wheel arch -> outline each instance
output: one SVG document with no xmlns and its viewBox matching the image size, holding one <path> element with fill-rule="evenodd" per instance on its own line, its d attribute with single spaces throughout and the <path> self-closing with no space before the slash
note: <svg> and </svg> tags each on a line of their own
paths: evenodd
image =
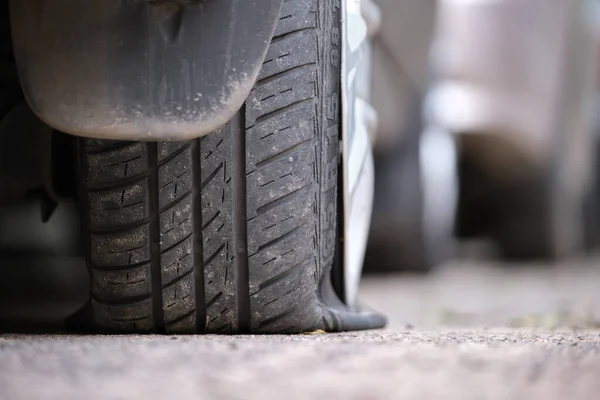
<svg viewBox="0 0 600 400">
<path fill-rule="evenodd" d="M 277 21 L 282 0 L 227 0 L 211 1 L 189 0 L 86 1 L 72 0 L 11 0 L 10 6 L 13 41 L 19 74 L 27 101 L 36 114 L 47 124 L 59 130 L 81 136 L 125 140 L 183 140 L 202 136 L 225 124 L 238 110 L 248 95 L 257 77 Z"/>
</svg>

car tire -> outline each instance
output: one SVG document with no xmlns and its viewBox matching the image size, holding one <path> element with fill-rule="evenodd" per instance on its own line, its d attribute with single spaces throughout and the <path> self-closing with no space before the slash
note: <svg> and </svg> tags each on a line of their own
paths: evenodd
<svg viewBox="0 0 600 400">
<path fill-rule="evenodd" d="M 208 136 L 185 142 L 123 142 L 79 138 L 78 150 L 79 191 L 88 266 L 91 272 L 91 308 L 96 330 L 112 332 L 205 333 L 294 333 L 319 329 L 330 331 L 375 327 L 384 323 L 380 317 L 361 324 L 347 323 L 324 299 L 332 296 L 330 276 L 336 240 L 337 178 L 339 157 L 340 51 L 340 0 L 291 0 L 283 3 L 279 21 L 256 84 L 239 113 L 227 124 Z"/>
</svg>

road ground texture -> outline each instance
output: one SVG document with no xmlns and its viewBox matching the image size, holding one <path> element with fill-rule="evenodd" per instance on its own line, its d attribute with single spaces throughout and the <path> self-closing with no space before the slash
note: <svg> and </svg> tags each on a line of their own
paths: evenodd
<svg viewBox="0 0 600 400">
<path fill-rule="evenodd" d="M 286 399 L 458 399 L 600 399 L 600 261 L 591 261 L 575 261 L 554 267 L 499 266 L 488 262 L 464 262 L 445 265 L 430 276 L 386 276 L 366 278 L 361 289 L 362 302 L 388 315 L 390 323 L 386 330 L 360 333 L 233 337 L 215 336 L 96 336 L 0 334 L 0 399 Z"/>
</svg>

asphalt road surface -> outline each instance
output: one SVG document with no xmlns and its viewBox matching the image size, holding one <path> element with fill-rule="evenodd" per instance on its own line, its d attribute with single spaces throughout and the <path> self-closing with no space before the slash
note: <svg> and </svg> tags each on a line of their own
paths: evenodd
<svg viewBox="0 0 600 400">
<path fill-rule="evenodd" d="M 554 268 L 519 267 L 501 268 L 489 263 L 463 263 L 445 266 L 430 276 L 387 276 L 365 280 L 361 293 L 362 301 L 390 316 L 389 329 L 381 331 L 328 335 L 222 337 L 216 336 L 89 336 L 0 334 L 0 399 L 286 399 L 570 399 L 600 399 L 600 261 L 575 261 Z"/>
</svg>

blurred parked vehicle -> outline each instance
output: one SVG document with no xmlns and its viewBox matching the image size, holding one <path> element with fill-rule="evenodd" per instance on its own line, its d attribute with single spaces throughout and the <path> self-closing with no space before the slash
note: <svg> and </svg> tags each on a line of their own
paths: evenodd
<svg viewBox="0 0 600 400">
<path fill-rule="evenodd" d="M 381 0 L 383 28 L 374 41 L 373 103 L 379 119 L 375 153 L 376 177 L 374 211 L 366 263 L 367 270 L 427 270 L 451 256 L 453 247 L 452 230 L 460 239 L 488 238 L 496 245 L 502 258 L 524 260 L 555 259 L 577 254 L 597 241 L 596 219 L 598 202 L 594 200 L 596 149 L 592 131 L 594 96 L 593 24 L 590 3 L 585 1 L 455 0 L 422 1 L 410 0 L 395 1 Z"/>
<path fill-rule="evenodd" d="M 460 173 L 461 179 L 458 218 L 458 232 L 461 237 L 488 236 L 497 243 L 502 256 L 512 259 L 553 259 L 576 254 L 584 249 L 585 237 L 586 204 L 592 192 L 595 149 L 591 133 L 593 112 L 595 60 L 593 56 L 592 25 L 590 3 L 586 1 L 562 1 L 478 0 L 474 1 L 440 0 L 433 61 L 437 83 L 430 94 L 429 103 L 431 122 L 458 135 L 460 146 Z"/>
<path fill-rule="evenodd" d="M 436 0 L 377 0 L 382 12 L 382 29 L 373 41 L 372 99 L 379 123 L 374 147 L 376 172 L 374 210 L 365 267 L 369 271 L 396 271 L 401 270 L 426 271 L 451 256 L 453 248 L 452 234 L 456 204 L 457 179 L 456 174 L 456 154 L 454 140 L 450 133 L 436 127 L 424 125 L 422 112 L 423 102 L 429 86 L 430 76 L 428 67 L 429 49 L 435 25 Z"/>
</svg>

